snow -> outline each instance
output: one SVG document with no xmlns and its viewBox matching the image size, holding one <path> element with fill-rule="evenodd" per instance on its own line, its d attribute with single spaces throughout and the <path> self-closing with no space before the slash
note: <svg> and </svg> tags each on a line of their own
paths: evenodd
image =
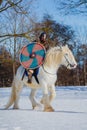
<svg viewBox="0 0 87 130">
<path fill-rule="evenodd" d="M 7 102 L 8 101 L 11 90 L 11 88 L 0 88 L 0 130 L 87 130 L 87 87 L 85 86 L 80 86 L 76 87 L 72 86 L 73 87 L 67 86 L 69 87 L 56 87 L 56 91 L 57 95 L 53 102 L 52 103 L 53 108 L 54 106 L 55 112 L 44 112 L 41 110 L 32 110 L 31 104 L 28 97 L 29 96 L 30 90 L 29 88 L 24 88 L 21 94 L 20 100 L 19 103 L 20 108 L 19 110 L 15 110 L 11 108 L 7 110 L 2 109 Z M 36 97 L 38 101 L 39 100 L 40 100 L 42 96 L 42 94 L 41 90 L 39 90 Z"/>
</svg>

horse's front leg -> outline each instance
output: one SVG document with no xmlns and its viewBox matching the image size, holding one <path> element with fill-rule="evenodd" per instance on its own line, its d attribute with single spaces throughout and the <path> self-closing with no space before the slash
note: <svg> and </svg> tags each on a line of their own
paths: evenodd
<svg viewBox="0 0 87 130">
<path fill-rule="evenodd" d="M 34 109 L 37 107 L 41 107 L 41 105 L 37 102 L 35 98 L 36 92 L 37 89 L 31 89 L 31 92 L 29 98 L 31 102 L 33 110 Z"/>
<path fill-rule="evenodd" d="M 46 85 L 43 89 L 43 96 L 42 100 L 41 100 L 44 106 L 44 111 L 47 112 L 53 112 L 54 110 L 50 104 L 49 95 L 48 91 L 49 93 L 48 88 Z"/>
<path fill-rule="evenodd" d="M 53 85 L 49 88 L 50 96 L 49 94 L 49 99 L 50 103 L 53 101 L 56 96 L 55 86 Z"/>
</svg>

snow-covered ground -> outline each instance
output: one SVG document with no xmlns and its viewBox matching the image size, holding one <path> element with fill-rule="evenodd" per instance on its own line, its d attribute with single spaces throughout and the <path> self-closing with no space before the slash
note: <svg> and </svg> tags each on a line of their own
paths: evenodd
<svg viewBox="0 0 87 130">
<path fill-rule="evenodd" d="M 32 110 L 31 104 L 28 97 L 30 92 L 30 89 L 28 88 L 24 88 L 21 94 L 20 100 L 19 103 L 20 109 L 18 110 L 14 110 L 11 108 L 8 110 L 3 110 L 3 107 L 7 102 L 8 101 L 11 90 L 11 88 L 0 88 L 0 130 L 87 130 L 87 88 L 86 86 L 84 87 L 56 87 L 56 91 L 57 95 L 55 99 L 52 104 L 55 110 L 55 112 L 43 112 L 40 110 Z M 41 91 L 38 91 L 37 95 L 37 99 L 40 100 L 42 95 Z"/>
</svg>

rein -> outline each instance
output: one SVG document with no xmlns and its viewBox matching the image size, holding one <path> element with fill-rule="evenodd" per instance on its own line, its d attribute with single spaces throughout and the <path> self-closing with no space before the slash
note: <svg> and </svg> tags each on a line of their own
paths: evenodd
<svg viewBox="0 0 87 130">
<path fill-rule="evenodd" d="M 43 70 L 47 73 L 51 75 L 56 75 L 58 73 L 51 73 L 46 70 L 42 64 L 42 66 Z"/>
</svg>

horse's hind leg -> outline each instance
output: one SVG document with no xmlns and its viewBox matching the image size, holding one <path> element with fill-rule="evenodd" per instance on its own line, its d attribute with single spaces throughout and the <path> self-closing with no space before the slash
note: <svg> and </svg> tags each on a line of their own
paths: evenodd
<svg viewBox="0 0 87 130">
<path fill-rule="evenodd" d="M 19 109 L 19 105 L 18 104 L 21 91 L 23 86 L 21 82 L 19 84 L 18 82 L 17 88 L 15 85 L 15 98 L 14 102 L 13 109 Z"/>
<path fill-rule="evenodd" d="M 16 96 L 15 93 L 15 82 L 16 78 L 15 77 L 12 83 L 11 90 L 11 95 L 10 95 L 8 103 L 5 105 L 5 109 L 8 109 L 14 102 Z"/>
<path fill-rule="evenodd" d="M 31 102 L 33 110 L 34 109 L 37 107 L 40 107 L 41 105 L 37 102 L 35 98 L 36 90 L 37 89 L 31 89 L 31 92 L 29 98 Z"/>
<path fill-rule="evenodd" d="M 18 109 L 18 102 L 20 93 L 23 86 L 21 83 L 21 81 L 18 81 L 16 77 L 15 77 L 12 84 L 12 88 L 11 95 L 8 102 L 5 107 L 5 109 L 7 109 L 13 104 L 14 104 L 13 108 L 16 109 Z"/>
</svg>

